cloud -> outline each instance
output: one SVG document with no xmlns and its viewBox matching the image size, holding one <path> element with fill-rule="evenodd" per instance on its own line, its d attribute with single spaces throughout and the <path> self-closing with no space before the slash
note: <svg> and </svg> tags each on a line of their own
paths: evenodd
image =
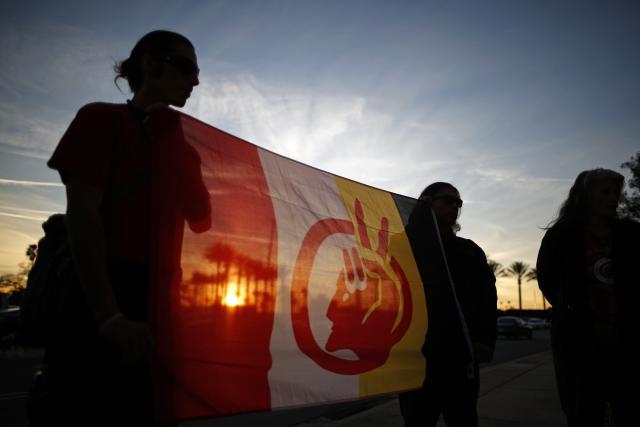
<svg viewBox="0 0 640 427">
<path fill-rule="evenodd" d="M 15 207 L 3 205 L 0 205 L 0 215 L 6 217 L 39 221 L 41 222 L 46 220 L 49 216 L 59 212 L 51 210 L 44 210 L 25 208 Z"/>
<path fill-rule="evenodd" d="M 0 27 L 0 55 L 2 62 L 0 69 L 0 96 L 3 100 L 0 104 L 0 152 L 38 159 L 45 159 L 49 157 L 79 106 L 93 99 L 112 100 L 117 93 L 113 86 L 113 54 L 123 50 L 117 41 L 104 39 L 89 30 L 49 21 L 39 21 L 20 23 L 7 23 Z M 92 98 L 86 99 L 88 93 Z"/>
<path fill-rule="evenodd" d="M 58 182 L 45 182 L 35 181 L 17 180 L 0 178 L 0 185 L 16 185 L 21 186 L 44 187 L 63 187 L 64 185 Z"/>
<path fill-rule="evenodd" d="M 366 154 L 376 148 L 374 143 L 366 150 L 366 141 L 379 132 L 390 119 L 384 115 L 370 109 L 365 97 L 331 94 L 319 94 L 301 88 L 278 87 L 262 82 L 249 74 L 232 78 L 207 79 L 199 88 L 187 111 L 205 121 L 269 150 L 305 163 L 322 168 L 336 158 L 348 159 L 350 156 L 373 160 L 373 156 Z"/>
<path fill-rule="evenodd" d="M 52 153 L 53 149 L 63 133 L 65 124 L 58 120 L 54 120 L 46 119 L 41 116 L 29 113 L 6 103 L 0 103 L 0 152 L 15 154 L 26 157 L 40 159 L 48 159 Z"/>
<path fill-rule="evenodd" d="M 364 95 L 324 92 L 320 93 L 310 87 L 283 86 L 265 82 L 248 73 L 226 77 L 201 77 L 201 83 L 185 111 L 224 130 L 274 152 L 341 176 L 402 194 L 416 195 L 426 180 L 425 174 L 429 175 L 453 166 L 457 162 L 437 147 L 444 141 L 455 150 L 457 136 L 447 129 L 446 124 L 435 121 L 417 121 L 411 117 L 397 116 L 380 108 L 375 100 Z"/>
<path fill-rule="evenodd" d="M 99 37 L 94 31 L 50 21 L 40 21 L 29 23 L 23 23 L 19 26 L 9 23 L 5 24 L 0 31 L 0 55 L 3 59 L 3 65 L 0 69 L 1 89 L 24 96 L 38 97 L 49 102 L 51 98 L 72 99 L 86 93 L 95 94 L 112 83 L 113 75 L 112 68 L 114 61 L 108 52 L 123 51 L 119 42 Z"/>
<path fill-rule="evenodd" d="M 269 149 L 279 151 L 293 157 L 298 157 L 312 154 L 322 149 L 322 143 L 331 143 L 337 137 L 347 132 L 363 120 L 365 100 L 361 97 L 320 95 L 293 88 L 273 87 L 249 75 L 228 79 L 210 80 L 198 88 L 198 93 L 188 109 L 205 121 L 223 126 L 242 137 Z"/>
<path fill-rule="evenodd" d="M 0 211 L 0 216 L 3 216 L 13 218 L 24 219 L 38 221 L 43 221 L 47 219 L 47 216 L 34 216 L 18 214 L 9 213 Z"/>
<path fill-rule="evenodd" d="M 510 185 L 553 184 L 564 184 L 572 182 L 572 179 L 562 178 L 540 177 L 527 176 L 516 172 L 515 170 L 509 169 L 474 168 L 469 171 L 470 174 L 497 183 L 502 183 Z"/>
</svg>

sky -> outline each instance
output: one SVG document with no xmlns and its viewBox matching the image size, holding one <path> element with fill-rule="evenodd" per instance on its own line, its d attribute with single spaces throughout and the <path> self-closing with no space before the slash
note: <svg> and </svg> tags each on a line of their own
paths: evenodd
<svg viewBox="0 0 640 427">
<path fill-rule="evenodd" d="M 449 181 L 458 188 L 464 201 L 459 235 L 476 241 L 492 259 L 506 266 L 517 260 L 534 266 L 544 227 L 553 219 L 579 171 L 600 167 L 626 172 L 619 167 L 640 149 L 640 54 L 640 7 L 637 2 L 489 1 L 242 1 L 47 1 L 3 0 L 0 10 L 0 274 L 16 272 L 28 245 L 42 237 L 41 223 L 50 213 L 65 211 L 64 189 L 57 174 L 45 164 L 79 107 L 93 101 L 122 102 L 131 96 L 124 81 L 114 85 L 113 64 L 127 57 L 136 41 L 150 30 L 167 29 L 185 34 L 196 47 L 201 72 L 199 84 L 183 112 L 270 150 L 321 169 L 389 191 L 415 197 L 432 181 Z M 499 307 L 518 304 L 516 280 L 502 277 L 498 281 Z M 523 284 L 523 308 L 540 308 L 543 301 L 534 281 Z"/>
</svg>

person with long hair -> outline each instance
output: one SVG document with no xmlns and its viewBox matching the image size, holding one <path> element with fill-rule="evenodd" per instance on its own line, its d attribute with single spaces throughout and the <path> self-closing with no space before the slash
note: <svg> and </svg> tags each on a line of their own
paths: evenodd
<svg viewBox="0 0 640 427">
<path fill-rule="evenodd" d="M 441 414 L 448 425 L 471 427 L 478 425 L 477 403 L 479 388 L 479 363 L 491 361 L 496 341 L 496 304 L 497 296 L 494 275 L 489 267 L 483 250 L 471 240 L 456 236 L 461 227 L 457 222 L 463 202 L 458 191 L 451 183 L 435 182 L 425 188 L 409 218 L 406 230 L 425 289 L 428 317 L 428 330 L 423 350 L 426 360 L 425 380 L 421 389 L 400 394 L 400 406 L 406 426 L 435 427 Z"/>
<path fill-rule="evenodd" d="M 126 79 L 133 95 L 131 100 L 121 104 L 91 103 L 81 108 L 58 145 L 47 165 L 59 172 L 66 189 L 67 201 L 66 223 L 77 284 L 71 287 L 56 333 L 47 344 L 45 359 L 48 423 L 66 425 L 152 425 L 154 416 L 151 365 L 153 345 L 150 314 L 150 295 L 156 285 L 151 265 L 161 259 L 170 259 L 180 248 L 170 246 L 181 242 L 185 218 L 194 231 L 204 231 L 210 219 L 209 198 L 200 173 L 200 160 L 194 149 L 184 142 L 178 116 L 169 106 L 183 107 L 198 82 L 199 69 L 193 44 L 185 37 L 175 32 L 160 30 L 146 34 L 136 44 L 129 57 L 115 66 L 116 78 Z M 163 233 L 162 238 L 153 235 L 159 231 Z M 167 181 L 175 184 L 161 188 Z"/>
<path fill-rule="evenodd" d="M 637 306 L 640 294 L 638 267 L 640 260 L 640 223 L 618 218 L 617 211 L 625 178 L 617 172 L 605 169 L 594 169 L 581 172 L 577 177 L 559 211 L 557 218 L 550 224 L 542 241 L 537 260 L 538 283 L 545 297 L 552 305 L 551 337 L 558 392 L 569 426 L 602 426 L 609 415 L 617 426 L 637 425 L 637 416 L 631 417 L 632 406 L 638 402 L 638 371 L 640 335 L 637 319 Z"/>
</svg>

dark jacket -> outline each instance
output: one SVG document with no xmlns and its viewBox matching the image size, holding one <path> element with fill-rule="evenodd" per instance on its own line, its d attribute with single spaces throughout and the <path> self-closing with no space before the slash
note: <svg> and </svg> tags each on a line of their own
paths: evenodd
<svg viewBox="0 0 640 427">
<path fill-rule="evenodd" d="M 587 301 L 585 232 L 583 227 L 560 223 L 548 230 L 542 241 L 538 256 L 537 265 L 538 282 L 541 290 L 553 307 L 552 330 L 556 337 L 572 347 L 574 351 L 584 351 L 592 344 L 593 338 L 590 325 L 592 320 Z M 618 326 L 622 339 L 621 345 L 625 351 L 634 352 L 636 359 L 640 356 L 634 348 L 638 348 L 640 333 L 637 324 L 637 307 L 640 295 L 640 223 L 628 220 L 616 220 L 613 229 L 613 260 L 614 290 L 618 307 Z"/>
<path fill-rule="evenodd" d="M 593 365 L 597 342 L 592 329 L 593 316 L 588 306 L 586 245 L 584 227 L 560 222 L 548 230 L 543 238 L 537 260 L 538 283 L 544 295 L 552 305 L 551 338 L 558 389 L 563 409 L 570 414 L 574 405 L 573 399 L 578 391 L 581 376 L 591 376 L 598 367 Z M 634 365 L 640 360 L 639 347 L 640 336 L 637 319 L 637 307 L 640 295 L 640 224 L 629 220 L 616 220 L 613 229 L 612 252 L 615 297 L 617 305 L 617 325 L 621 341 L 618 350 L 618 364 L 632 376 L 638 377 L 637 369 Z"/>
<path fill-rule="evenodd" d="M 444 364 L 467 364 L 472 358 L 464 336 L 462 324 L 455 303 L 454 294 L 448 277 L 434 225 L 428 210 L 418 205 L 416 211 L 412 214 L 406 229 L 421 276 L 424 285 L 428 317 L 428 329 L 425 345 L 423 349 L 428 361 L 427 365 L 435 368 Z M 485 253 L 473 241 L 455 236 L 442 239 L 455 288 L 455 294 L 460 304 L 472 343 L 480 343 L 493 347 L 496 340 L 496 297 L 495 278 L 487 263 Z"/>
</svg>

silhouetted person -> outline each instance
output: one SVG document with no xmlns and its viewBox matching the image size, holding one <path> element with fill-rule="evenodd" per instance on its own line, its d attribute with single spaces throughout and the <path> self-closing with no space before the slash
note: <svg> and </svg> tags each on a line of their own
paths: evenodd
<svg viewBox="0 0 640 427">
<path fill-rule="evenodd" d="M 602 426 L 605 420 L 606 402 L 610 403 L 615 426 L 638 425 L 637 409 L 632 411 L 631 405 L 638 405 L 638 372 L 640 335 L 637 312 L 640 293 L 639 267 L 640 263 L 640 223 L 617 218 L 617 209 L 624 183 L 623 176 L 611 170 L 595 169 L 579 173 L 557 218 L 547 230 L 541 245 L 537 262 L 538 283 L 545 297 L 553 306 L 551 334 L 557 384 L 562 406 L 570 426 Z"/>
<path fill-rule="evenodd" d="M 60 142 L 48 164 L 60 173 L 67 195 L 67 226 L 72 256 L 77 274 L 76 290 L 65 303 L 68 311 L 62 315 L 60 331 L 46 350 L 45 363 L 47 390 L 50 394 L 48 419 L 52 425 L 150 425 L 154 422 L 151 374 L 152 344 L 150 301 L 161 279 L 173 284 L 180 276 L 180 251 L 185 218 L 194 231 L 206 231 L 210 222 L 209 198 L 201 177 L 200 160 L 194 149 L 187 145 L 181 132 L 179 115 L 167 106 L 183 107 L 194 86 L 199 85 L 197 61 L 193 45 L 183 36 L 169 31 L 154 31 L 141 38 L 132 50 L 130 57 L 116 66 L 117 78 L 126 78 L 134 96 L 125 104 L 92 103 L 81 108 Z"/>
<path fill-rule="evenodd" d="M 428 327 L 426 341 L 423 349 L 426 359 L 426 377 L 422 389 L 400 394 L 400 404 L 406 426 L 436 426 L 441 413 L 449 426 L 478 426 L 477 403 L 479 387 L 478 362 L 488 362 L 492 358 L 496 337 L 496 298 L 495 278 L 487 263 L 484 251 L 471 240 L 458 237 L 454 234 L 459 227 L 457 221 L 462 203 L 458 190 L 449 183 L 437 182 L 430 185 L 423 191 L 406 228 L 425 289 L 428 317 Z M 432 216 L 432 209 L 435 216 L 446 259 L 442 255 L 442 251 Z M 447 263 L 453 284 L 447 271 Z"/>
</svg>

